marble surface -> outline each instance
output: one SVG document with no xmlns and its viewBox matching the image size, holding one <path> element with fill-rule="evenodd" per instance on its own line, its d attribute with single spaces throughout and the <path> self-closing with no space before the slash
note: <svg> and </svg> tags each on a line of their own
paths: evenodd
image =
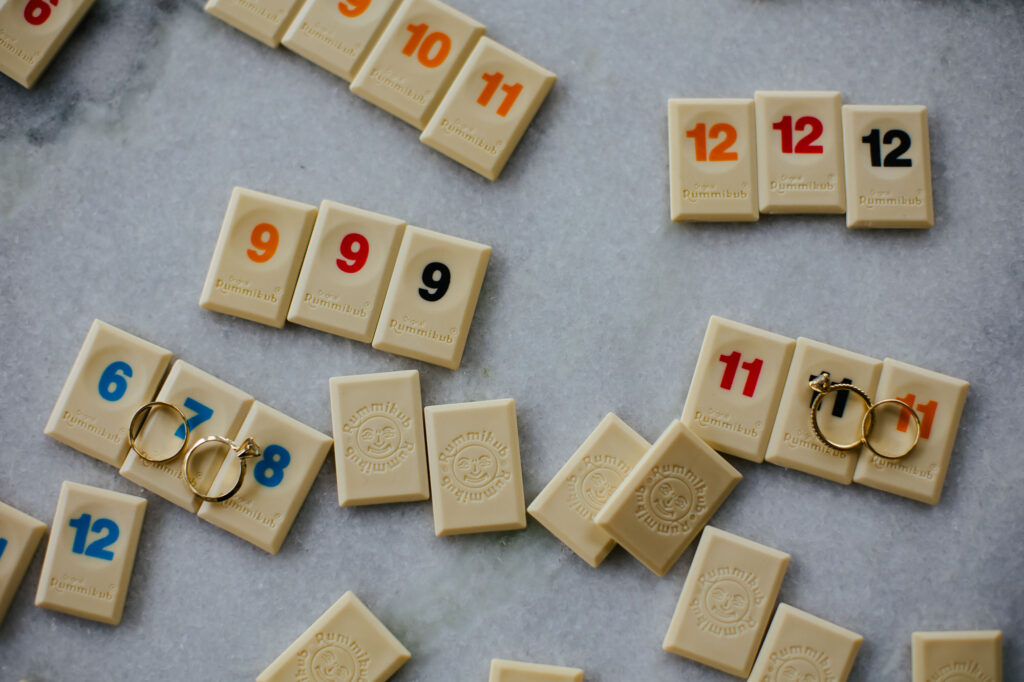
<svg viewBox="0 0 1024 682">
<path fill-rule="evenodd" d="M 100 318 L 155 342 L 301 420 L 329 433 L 328 376 L 408 368 L 421 370 L 425 405 L 513 396 L 517 400 L 527 501 L 531 500 L 605 414 L 614 410 L 651 440 L 679 414 L 709 315 L 718 314 L 792 336 L 812 337 L 877 357 L 890 356 L 970 380 L 972 384 L 942 503 L 935 508 L 858 486 L 845 487 L 778 467 L 733 460 L 746 478 L 713 520 L 714 525 L 792 553 L 781 599 L 866 636 L 851 681 L 908 681 L 913 630 L 999 628 L 1005 631 L 1006 681 L 1024 679 L 1024 470 L 1021 460 L 1024 257 L 1020 75 L 1024 70 L 1024 5 L 1015 1 L 765 0 L 677 0 L 640 3 L 453 0 L 454 6 L 488 24 L 490 35 L 557 73 L 560 80 L 500 180 L 493 185 L 419 143 L 413 129 L 349 93 L 343 82 L 285 50 L 270 50 L 201 11 L 201 1 L 99 2 L 32 92 L 0 77 L 0 498 L 49 522 L 63 479 L 144 495 L 150 499 L 123 623 L 116 629 L 33 607 L 42 554 L 37 555 L 0 631 L 0 680 L 250 680 L 345 591 L 354 590 L 413 652 L 395 681 L 484 681 L 491 656 L 580 666 L 590 682 L 718 681 L 735 679 L 662 651 L 661 644 L 694 550 L 661 580 L 619 549 L 593 571 L 535 522 L 522 532 L 435 539 L 429 503 L 345 510 L 337 506 L 333 461 L 323 468 L 279 556 L 272 557 L 120 478 L 114 469 L 44 437 L 41 430 L 92 319 Z M 197 301 L 230 190 L 235 183 L 313 203 L 329 197 L 495 247 L 461 371 L 455 373 L 374 351 L 367 346 L 296 326 L 277 330 L 199 309 Z M 848 231 L 841 217 L 770 217 L 751 225 L 677 225 L 668 221 L 666 99 L 675 96 L 752 96 L 754 89 L 838 89 L 849 103 L 921 103 L 929 106 L 936 224 L 931 231 Z"/>
</svg>

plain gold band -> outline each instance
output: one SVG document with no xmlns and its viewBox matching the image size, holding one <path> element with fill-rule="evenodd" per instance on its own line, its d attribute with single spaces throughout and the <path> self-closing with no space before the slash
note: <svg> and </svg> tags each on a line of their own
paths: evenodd
<svg viewBox="0 0 1024 682">
<path fill-rule="evenodd" d="M 188 421 L 181 411 L 175 406 L 169 403 L 157 401 L 153 401 L 142 406 L 136 411 L 131 420 L 129 428 L 128 437 L 130 448 L 141 458 L 147 461 L 157 463 L 169 461 L 179 456 L 186 450 L 190 431 Z M 151 456 L 135 442 L 153 409 L 164 408 L 173 412 L 182 422 L 185 434 L 179 449 L 168 457 L 156 458 Z"/>
<path fill-rule="evenodd" d="M 862 417 L 861 428 L 863 435 L 863 443 L 874 455 L 891 460 L 900 459 L 908 455 L 917 445 L 920 439 L 921 431 L 920 419 L 913 408 L 901 400 L 892 398 L 879 401 L 871 405 Z M 873 426 L 873 420 L 870 416 L 876 408 L 888 404 L 895 404 L 908 411 L 913 418 L 916 430 L 914 439 L 910 446 L 903 453 L 895 455 L 887 455 L 880 452 L 871 444 L 870 437 Z"/>
</svg>

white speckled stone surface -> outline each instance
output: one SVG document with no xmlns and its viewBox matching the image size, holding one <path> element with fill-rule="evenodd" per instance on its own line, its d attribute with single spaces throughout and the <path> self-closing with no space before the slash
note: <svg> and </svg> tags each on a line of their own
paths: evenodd
<svg viewBox="0 0 1024 682">
<path fill-rule="evenodd" d="M 881 358 L 887 355 L 972 381 L 943 501 L 935 508 L 857 486 L 845 487 L 776 467 L 732 460 L 746 477 L 712 523 L 793 555 L 781 599 L 866 636 L 851 681 L 909 680 L 912 630 L 1003 628 L 1007 682 L 1024 678 L 1024 467 L 1021 459 L 1024 262 L 1024 139 L 1019 95 L 1024 64 L 1024 6 L 1020 2 L 727 0 L 623 2 L 453 0 L 454 6 L 488 24 L 490 35 L 559 74 L 558 83 L 499 181 L 493 185 L 417 142 L 416 131 L 349 93 L 342 81 L 285 50 L 272 51 L 201 11 L 201 0 L 99 1 L 32 92 L 0 77 L 0 499 L 49 522 L 63 479 L 139 494 L 115 470 L 44 437 L 41 430 L 94 316 L 158 343 L 304 422 L 329 433 L 328 376 L 408 368 L 421 369 L 425 405 L 502 397 L 517 399 L 527 502 L 534 497 L 609 409 L 652 439 L 680 412 L 708 317 L 715 313 L 792 336 L 804 335 Z M 620 549 L 593 571 L 535 522 L 524 532 L 435 539 L 429 503 L 350 509 L 337 507 L 333 462 L 323 469 L 280 555 L 273 557 L 145 492 L 150 501 L 123 623 L 114 629 L 32 606 L 42 556 L 37 555 L 0 631 L 0 680 L 250 680 L 344 592 L 353 589 L 414 655 L 395 681 L 485 681 L 491 656 L 582 667 L 589 682 L 707 682 L 734 679 L 660 650 L 693 551 L 660 581 Z M 278 330 L 201 310 L 197 301 L 229 193 L 235 183 L 313 203 L 329 198 L 493 245 L 494 253 L 461 370 L 453 374 L 302 327 Z M 928 231 L 848 231 L 841 217 L 766 217 L 754 225 L 679 225 L 668 222 L 666 100 L 675 96 L 750 96 L 758 89 L 839 89 L 848 103 L 920 103 L 929 106 L 936 226 Z"/>
</svg>

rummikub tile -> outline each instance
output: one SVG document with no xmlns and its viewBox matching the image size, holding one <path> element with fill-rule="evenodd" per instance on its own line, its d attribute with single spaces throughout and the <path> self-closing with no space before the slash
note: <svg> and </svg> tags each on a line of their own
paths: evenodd
<svg viewBox="0 0 1024 682">
<path fill-rule="evenodd" d="M 291 322 L 367 343 L 372 341 L 405 227 L 404 221 L 326 200 L 321 203 L 287 316 Z"/>
<path fill-rule="evenodd" d="M 707 329 L 681 418 L 681 422 L 718 451 L 756 462 L 763 461 L 795 345 L 793 339 L 712 315 Z"/>
<path fill-rule="evenodd" d="M 234 439 L 239 443 L 250 437 L 263 449 L 261 457 L 249 461 L 242 486 L 234 496 L 222 502 L 203 501 L 197 513 L 200 517 L 274 555 L 279 551 L 332 445 L 332 440 L 325 435 L 259 402 L 254 402 Z M 236 457 L 227 457 L 224 461 L 212 487 L 214 491 L 228 490 L 237 480 L 239 465 Z"/>
<path fill-rule="evenodd" d="M 556 75 L 489 38 L 483 37 L 478 42 L 421 135 L 421 141 L 490 180 L 496 180 L 556 80 Z"/>
<path fill-rule="evenodd" d="M 66 481 L 61 488 L 35 601 L 37 606 L 112 625 L 118 625 L 121 621 L 147 502 L 142 498 Z"/>
<path fill-rule="evenodd" d="M 134 412 L 153 398 L 172 358 L 171 352 L 98 320 L 94 320 L 45 427 L 44 433 L 86 454 L 115 467 L 120 467 L 128 450 L 128 428 Z"/>
<path fill-rule="evenodd" d="M 419 375 L 417 370 L 402 371 L 331 378 L 330 383 L 330 396 L 335 445 L 335 466 L 337 474 L 339 505 L 346 506 L 425 500 L 430 498 Z"/>
<path fill-rule="evenodd" d="M 649 443 L 616 415 L 609 413 L 529 506 L 527 511 L 574 552 L 593 567 L 598 567 L 614 546 L 616 542 L 594 522 L 594 518 L 629 473 L 650 447 Z"/>
<path fill-rule="evenodd" d="M 232 193 L 200 298 L 200 307 L 276 327 L 283 327 L 300 268 L 317 212 L 314 206 L 235 186 Z"/>
<path fill-rule="evenodd" d="M 420 130 L 424 127 L 468 55 L 485 30 L 484 25 L 438 0 L 406 0 L 398 9 L 351 84 L 351 91 Z"/>
</svg>

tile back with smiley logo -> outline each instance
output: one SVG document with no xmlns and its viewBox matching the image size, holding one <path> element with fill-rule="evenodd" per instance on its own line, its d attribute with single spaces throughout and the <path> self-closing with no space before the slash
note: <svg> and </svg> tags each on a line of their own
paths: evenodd
<svg viewBox="0 0 1024 682">
<path fill-rule="evenodd" d="M 614 546 L 616 541 L 595 523 L 594 518 L 651 445 L 615 414 L 609 413 L 529 506 L 527 511 L 574 552 L 592 566 L 597 568 Z"/>
<path fill-rule="evenodd" d="M 743 677 L 749 674 L 764 632 L 768 625 L 790 558 L 788 554 L 709 526 L 703 532 L 663 645 L 665 650 L 694 660 L 736 676 Z"/>
<path fill-rule="evenodd" d="M 433 502 L 435 533 L 439 536 L 526 528 L 526 519 L 515 406 L 513 399 L 494 400 L 426 407 L 425 414 L 428 458 Z"/>
<path fill-rule="evenodd" d="M 257 677 L 257 682 L 291 682 L 297 680 L 343 680 L 347 682 L 383 682 L 389 678 L 411 658 L 410 652 L 358 598 L 349 590 L 319 618 Z"/>
<path fill-rule="evenodd" d="M 336 377 L 330 379 L 330 393 L 339 502 L 340 506 L 350 506 L 426 500 L 430 498 L 419 374 L 416 370 Z"/>
</svg>

